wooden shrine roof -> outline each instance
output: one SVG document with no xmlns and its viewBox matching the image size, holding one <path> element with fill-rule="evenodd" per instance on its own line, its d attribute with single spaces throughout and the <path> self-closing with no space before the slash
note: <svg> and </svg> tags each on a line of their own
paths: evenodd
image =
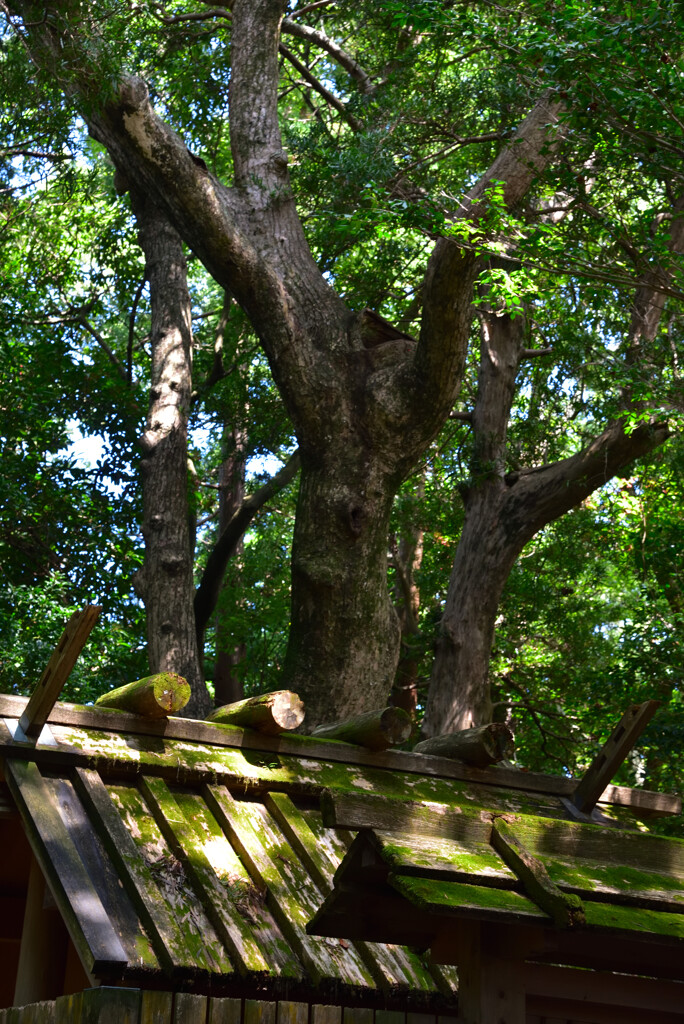
<svg viewBox="0 0 684 1024">
<path fill-rule="evenodd" d="M 684 951 L 684 842 L 571 822 L 564 799 L 573 792 L 574 781 L 504 768 L 475 769 L 441 758 L 395 751 L 372 753 L 346 744 L 294 735 L 271 737 L 235 727 L 176 719 L 149 721 L 130 714 L 56 704 L 38 741 L 26 739 L 16 727 L 27 701 L 0 695 L 0 747 L 6 790 L 0 814 L 17 812 L 83 962 L 94 977 L 145 987 L 177 985 L 220 994 L 229 990 L 287 993 L 293 998 L 336 992 L 336 1000 L 371 1002 L 393 995 L 414 1008 L 454 996 L 456 971 L 402 945 L 428 947 L 435 937 L 434 920 L 476 914 L 495 920 L 553 922 L 553 915 L 491 841 L 498 822 L 510 827 L 547 871 L 554 889 L 585 904 L 585 927 L 597 934 L 639 932 Z M 382 934 L 368 934 L 366 910 L 387 909 Z M 314 917 L 328 927 L 328 936 L 313 935 L 308 927 Z"/>
</svg>

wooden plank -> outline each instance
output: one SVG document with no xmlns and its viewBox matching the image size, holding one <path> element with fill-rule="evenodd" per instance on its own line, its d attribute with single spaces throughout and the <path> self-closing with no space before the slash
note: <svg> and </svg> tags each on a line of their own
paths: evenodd
<svg viewBox="0 0 684 1024">
<path fill-rule="evenodd" d="M 582 927 L 586 922 L 583 906 L 578 896 L 563 892 L 554 884 L 542 862 L 536 859 L 527 849 L 507 823 L 501 819 L 495 819 L 492 831 L 492 845 L 507 865 L 519 878 L 526 894 L 552 918 L 557 927 Z"/>
<path fill-rule="evenodd" d="M 174 997 L 173 1024 L 206 1024 L 208 1007 L 208 1000 L 206 996 L 182 992 L 177 992 Z"/>
<path fill-rule="evenodd" d="M 303 1002 L 279 1001 L 277 1007 L 277 1024 L 308 1024 L 309 1014 L 309 1005 Z"/>
<path fill-rule="evenodd" d="M 650 700 L 638 705 L 631 706 L 625 713 L 602 749 L 594 759 L 570 798 L 575 807 L 583 814 L 589 814 L 595 806 L 605 789 L 655 713 L 660 705 L 659 701 Z"/>
<path fill-rule="evenodd" d="M 110 783 L 107 788 L 113 803 L 127 828 L 156 883 L 156 899 L 165 905 L 167 913 L 172 917 L 179 934 L 179 945 L 176 949 L 176 960 L 182 956 L 185 962 L 183 973 L 194 981 L 203 981 L 206 985 L 205 973 L 231 976 L 235 972 L 224 946 L 196 895 L 183 866 L 166 840 L 137 786 Z"/>
<path fill-rule="evenodd" d="M 206 914 L 212 922 L 219 937 L 229 950 L 232 961 L 242 973 L 265 974 L 269 973 L 269 965 L 255 939 L 246 914 L 240 912 L 240 902 L 237 898 L 235 880 L 228 872 L 219 878 L 212 866 L 204 849 L 207 836 L 188 819 L 162 779 L 142 777 L 140 784 L 142 793 L 158 825 L 170 847 L 182 863 Z M 207 847 L 211 849 L 211 838 Z"/>
<path fill-rule="evenodd" d="M 158 722 L 143 720 L 134 715 L 63 703 L 55 706 L 49 718 L 49 722 L 59 725 L 167 738 L 207 744 L 219 747 L 269 752 L 345 764 L 365 766 L 428 776 L 448 778 L 540 794 L 571 795 L 577 785 L 576 780 L 497 766 L 480 770 L 445 758 L 394 750 L 375 753 L 352 745 L 293 734 L 272 737 L 249 730 L 184 719 L 173 718 Z M 0 695 L 0 715 L 18 718 L 26 704 L 26 698 L 10 695 Z"/>
<path fill-rule="evenodd" d="M 349 793 L 326 790 L 321 795 L 321 808 L 324 824 L 331 828 L 345 828 L 356 831 L 368 828 L 385 832 L 393 832 L 414 836 L 429 836 L 450 840 L 464 840 L 487 844 L 491 834 L 491 822 L 478 815 L 469 814 L 459 807 L 407 800 L 397 801 L 366 793 Z"/>
<path fill-rule="evenodd" d="M 538 907 L 536 903 L 521 894 L 507 890 L 489 888 L 483 886 L 389 874 L 389 884 L 412 904 L 431 914 L 442 914 L 450 911 L 457 916 L 473 916 L 481 920 L 540 921 L 549 921 L 548 915 Z M 410 916 L 410 908 L 406 907 L 406 913 Z M 435 922 L 435 932 L 438 926 Z"/>
<path fill-rule="evenodd" d="M 474 922 L 468 932 L 467 941 L 461 942 L 457 959 L 459 975 L 458 1014 L 458 1024 L 481 1024 L 499 1022 L 507 1024 L 526 1024 L 523 961 L 512 958 L 492 955 L 483 939 L 481 927 Z"/>
<path fill-rule="evenodd" d="M 610 863 L 598 863 L 579 857 L 558 858 L 544 856 L 540 858 L 553 882 L 564 891 L 577 894 L 584 900 L 595 900 L 684 914 L 684 881 L 670 875 L 642 870 L 628 865 L 617 866 Z"/>
<path fill-rule="evenodd" d="M 236 849 L 256 885 L 267 892 L 267 902 L 282 932 L 301 960 L 315 984 L 328 977 L 359 987 L 376 988 L 373 979 L 353 947 L 346 948 L 338 942 L 312 938 L 305 933 L 306 926 L 322 902 L 320 892 L 284 837 L 270 821 L 264 807 L 252 802 L 235 800 L 224 786 L 203 786 L 202 793 L 213 814 Z"/>
<path fill-rule="evenodd" d="M 82 993 L 81 1014 L 81 1024 L 139 1024 L 140 1012 L 141 993 L 139 989 L 103 986 L 95 989 L 88 989 Z"/>
<path fill-rule="evenodd" d="M 402 874 L 487 885 L 491 887 L 512 889 L 518 885 L 519 880 L 514 870 L 505 864 L 488 843 L 473 841 L 458 842 L 437 837 L 406 836 L 374 830 L 373 834 L 382 857 L 389 868 Z"/>
<path fill-rule="evenodd" d="M 242 1000 L 238 998 L 224 998 L 210 997 L 209 1001 L 208 1018 L 208 1024 L 242 1024 L 243 1019 L 242 1010 Z"/>
<path fill-rule="evenodd" d="M 101 610 L 100 606 L 88 605 L 83 611 L 74 613 L 69 620 L 55 649 L 44 671 L 19 720 L 19 726 L 27 737 L 37 738 L 46 723 L 64 685 L 99 616 Z"/>
<path fill-rule="evenodd" d="M 98 894 L 80 859 L 68 830 L 36 765 L 31 763 L 7 761 L 5 765 L 6 778 L 21 813 L 27 835 L 44 875 L 48 882 L 87 973 L 102 976 L 110 973 L 119 974 L 127 965 L 127 957 L 103 907 Z"/>
<path fill-rule="evenodd" d="M 612 805 L 629 808 L 648 817 L 671 816 L 679 816 L 682 812 L 682 796 L 614 785 L 610 784 L 606 787 L 599 799 L 599 804 Z"/>
<path fill-rule="evenodd" d="M 72 837 L 77 853 L 89 876 L 96 883 L 98 893 L 106 914 L 120 940 L 129 963 L 146 970 L 159 970 L 160 963 L 153 950 L 152 945 L 134 905 L 121 881 L 120 873 L 94 825 L 71 780 L 62 778 L 47 778 L 43 780 L 51 795 L 53 804 L 58 807 Z"/>
<path fill-rule="evenodd" d="M 125 890 L 135 907 L 153 944 L 154 949 L 161 965 L 167 971 L 193 969 L 197 966 L 185 943 L 184 935 L 166 901 L 160 898 L 160 890 L 144 857 L 132 837 L 99 774 L 95 770 L 76 769 L 73 777 L 76 788 L 116 868 Z"/>
<path fill-rule="evenodd" d="M 374 1018 L 374 1011 L 369 1008 L 356 1007 L 352 1008 L 348 1007 L 344 1007 L 343 1012 L 343 1024 L 373 1024 Z M 429 1021 L 419 1022 L 419 1024 L 437 1024 L 433 1016 Z"/>
<path fill-rule="evenodd" d="M 314 834 L 307 820 L 287 795 L 280 793 L 269 793 L 264 800 L 265 805 L 277 822 L 297 855 L 322 892 L 326 895 L 331 891 L 334 873 L 342 858 L 331 853 L 331 843 L 320 842 L 320 834 Z M 432 992 L 435 988 L 434 980 L 415 954 L 391 944 L 379 944 L 357 941 L 356 948 L 379 985 L 385 988 Z"/>
<path fill-rule="evenodd" d="M 81 1024 L 81 1011 L 82 997 L 83 993 L 77 993 L 70 995 L 66 995 L 59 997 L 55 1000 L 55 1009 L 54 1024 Z"/>
<path fill-rule="evenodd" d="M 276 1003 L 267 1001 L 249 999 L 245 999 L 244 1008 L 244 1024 L 276 1024 Z"/>
<path fill-rule="evenodd" d="M 684 986 L 682 982 L 658 980 L 596 971 L 583 971 L 567 967 L 558 967 L 550 965 L 528 964 L 525 968 L 525 989 L 530 995 L 590 1002 L 643 1011 L 676 1012 L 684 1015 Z"/>
<path fill-rule="evenodd" d="M 315 1004 L 311 1006 L 311 1024 L 341 1024 L 342 1020 L 342 1008 L 338 1006 Z"/>
<path fill-rule="evenodd" d="M 173 996 L 171 992 L 149 990 L 145 989 L 141 994 L 140 1024 L 172 1024 L 172 1018 Z"/>
<path fill-rule="evenodd" d="M 382 1010 L 376 1010 L 375 1019 L 375 1024 L 406 1024 L 406 1013 L 400 1011 Z"/>
<path fill-rule="evenodd" d="M 28 1005 L 23 1008 L 21 1024 L 53 1024 L 55 1015 L 55 1001 L 52 999 L 35 1002 Z M 0 1024 L 2 1023 L 0 1018 Z"/>
</svg>

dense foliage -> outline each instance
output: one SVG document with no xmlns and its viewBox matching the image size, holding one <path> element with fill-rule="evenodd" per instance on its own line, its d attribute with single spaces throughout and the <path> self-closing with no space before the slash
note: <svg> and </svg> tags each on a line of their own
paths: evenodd
<svg viewBox="0 0 684 1024">
<path fill-rule="evenodd" d="M 475 302 L 525 317 L 528 346 L 550 352 L 521 364 L 509 423 L 505 471 L 544 465 L 578 451 L 617 416 L 630 425 L 668 418 L 674 437 L 533 538 L 512 572 L 501 603 L 491 667 L 495 713 L 513 724 L 521 764 L 569 773 L 582 768 L 628 704 L 655 696 L 665 703 L 623 779 L 653 787 L 682 789 L 684 722 L 681 689 L 683 589 L 680 566 L 684 457 L 677 431 L 681 411 L 682 259 L 669 245 L 672 211 L 681 195 L 682 10 L 676 0 L 623 4 L 517 2 L 510 5 L 399 0 L 379 3 L 291 3 L 289 21 L 315 29 L 353 58 L 354 70 L 307 33 L 282 33 L 280 118 L 297 205 L 317 264 L 354 311 L 369 307 L 410 335 L 418 329 L 423 268 L 436 233 L 448 233 L 492 257 L 481 272 Z M 132 586 L 142 559 L 137 445 L 146 407 L 150 353 L 148 292 L 128 200 L 116 192 L 112 165 L 61 92 L 30 64 L 17 18 L 7 18 L 0 43 L 3 89 L 0 129 L 0 332 L 2 483 L 0 538 L 4 572 L 0 600 L 0 689 L 26 692 L 70 610 L 92 599 L 104 605 L 102 623 L 66 693 L 81 702 L 144 670 L 142 609 Z M 190 490 L 197 529 L 197 581 L 217 533 L 219 469 L 231 457 L 248 467 L 247 490 L 256 488 L 297 444 L 248 319 L 191 258 L 195 358 Z M 233 171 L 227 130 L 230 65 L 230 6 L 180 0 L 175 3 L 107 3 L 93 11 L 93 46 L 104 92 L 122 65 L 146 78 L 156 107 L 210 171 L 228 181 Z M 404 653 L 418 663 L 419 715 L 463 514 L 462 492 L 480 473 L 467 418 L 478 388 L 478 316 L 458 408 L 396 499 L 389 570 L 397 605 L 403 602 L 398 574 L 411 570 L 419 632 L 404 636 Z M 288 566 L 297 484 L 277 495 L 255 521 L 230 566 L 205 649 L 206 676 L 212 680 L 216 640 L 237 652 L 236 671 L 247 692 L 277 687 L 288 627 Z M 560 149 L 520 208 L 507 211 L 497 182 L 488 189 L 488 241 L 452 218 L 459 202 L 546 88 L 564 103 Z M 637 346 L 628 341 L 638 287 L 657 280 L 664 309 L 655 337 Z M 94 465 L 77 459 L 69 444 L 77 430 L 106 442 Z M 400 566 L 402 538 L 414 561 Z"/>
</svg>

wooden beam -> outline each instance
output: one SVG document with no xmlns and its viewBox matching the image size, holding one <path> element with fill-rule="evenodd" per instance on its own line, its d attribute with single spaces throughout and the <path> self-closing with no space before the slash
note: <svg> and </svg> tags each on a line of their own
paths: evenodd
<svg viewBox="0 0 684 1024">
<path fill-rule="evenodd" d="M 655 713 L 660 705 L 660 701 L 650 700 L 638 705 L 634 705 L 627 710 L 600 752 L 595 758 L 573 793 L 569 800 L 580 813 L 587 815 L 593 810 L 605 789 Z"/>
<path fill-rule="evenodd" d="M 678 795 L 620 786 L 608 785 L 601 795 L 599 803 L 629 808 L 645 817 L 676 816 L 682 814 L 682 797 Z"/>
<path fill-rule="evenodd" d="M 127 958 L 94 886 L 77 851 L 75 844 L 55 802 L 35 763 L 9 760 L 4 764 L 8 783 L 22 815 L 26 832 L 34 853 L 58 906 L 87 974 L 97 976 L 122 973 L 127 964 Z"/>
<path fill-rule="evenodd" d="M 162 672 L 134 681 L 100 696 L 94 703 L 98 706 L 141 715 L 149 719 L 165 718 L 181 710 L 190 701 L 191 689 L 186 679 L 176 673 L 170 672 Z"/>
<path fill-rule="evenodd" d="M 19 726 L 26 737 L 37 738 L 46 723 L 66 681 L 78 658 L 101 612 L 101 606 L 88 605 L 83 611 L 74 613 L 69 620 L 57 645 L 34 691 L 19 720 Z"/>
</svg>

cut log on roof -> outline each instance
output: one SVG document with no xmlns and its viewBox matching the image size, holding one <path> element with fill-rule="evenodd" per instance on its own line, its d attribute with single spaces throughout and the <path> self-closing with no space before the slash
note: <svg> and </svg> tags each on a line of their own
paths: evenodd
<svg viewBox="0 0 684 1024">
<path fill-rule="evenodd" d="M 370 712 L 335 723 L 318 727 L 311 734 L 315 737 L 338 740 L 362 746 L 374 751 L 381 751 L 405 741 L 410 737 L 412 726 L 411 717 L 402 709 L 391 706 L 384 709 Z"/>
<path fill-rule="evenodd" d="M 491 723 L 479 727 L 445 734 L 422 741 L 414 747 L 414 752 L 456 759 L 478 767 L 483 767 L 497 763 L 512 755 L 513 751 L 513 735 L 504 723 Z"/>
<path fill-rule="evenodd" d="M 189 702 L 191 691 L 188 683 L 181 675 L 166 672 L 157 674 L 132 682 L 101 696 L 95 702 L 97 706 L 125 712 L 132 712 L 153 719 L 166 717 L 179 711 Z"/>
<path fill-rule="evenodd" d="M 275 735 L 285 731 L 292 731 L 301 725 L 305 716 L 304 704 L 296 693 L 286 690 L 281 690 L 245 699 L 241 701 L 225 705 L 215 710 L 207 717 L 207 721 L 219 724 L 226 724 L 251 728 L 266 734 Z"/>
</svg>

